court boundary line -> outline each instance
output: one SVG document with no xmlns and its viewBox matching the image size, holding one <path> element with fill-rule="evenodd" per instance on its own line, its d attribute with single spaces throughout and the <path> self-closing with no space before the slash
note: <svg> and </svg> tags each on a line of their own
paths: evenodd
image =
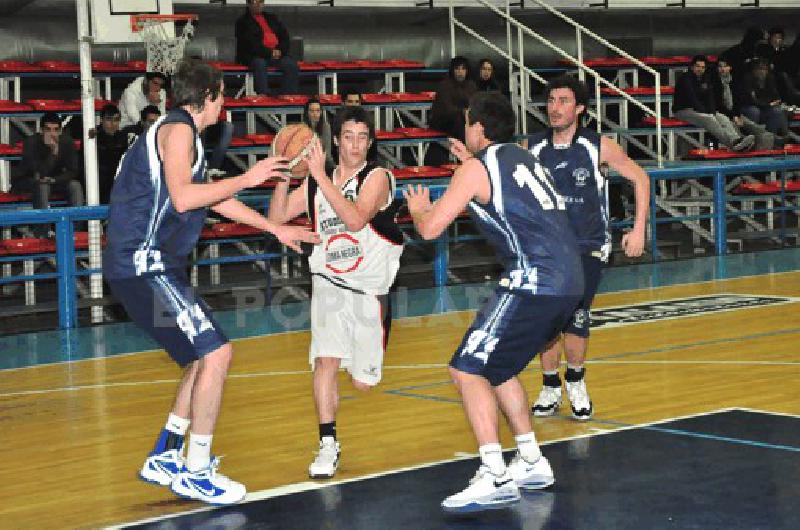
<svg viewBox="0 0 800 530">
<path fill-rule="evenodd" d="M 436 466 L 476 458 L 478 453 L 461 453 L 458 457 L 394 469 L 341 480 L 322 483 L 308 481 L 266 489 L 247 494 L 244 500 L 238 504 L 226 506 L 212 506 L 208 505 L 182 512 L 153 517 L 105 527 L 110 530 L 129 528 L 139 525 L 158 522 L 199 513 L 209 512 L 218 509 L 260 501 L 292 494 L 318 490 L 329 487 L 342 485 Z M 632 424 L 618 428 L 558 438 L 538 443 L 541 447 L 569 441 L 606 435 L 641 428 L 650 427 L 669 422 L 740 410 L 740 407 L 725 407 L 709 411 L 677 416 L 638 424 Z M 504 448 L 503 452 L 510 451 L 514 448 Z"/>
<path fill-rule="evenodd" d="M 599 293 L 597 296 L 644 291 L 650 291 L 719 282 L 728 282 L 761 276 L 768 277 L 789 274 L 800 274 L 798 270 L 770 272 L 765 273 L 744 275 L 731 278 L 703 280 L 669 285 L 631 288 Z M 116 358 L 145 353 L 164 351 L 157 348 L 155 349 L 141 350 L 130 352 L 71 360 L 59 361 L 19 367 L 0 369 L 0 373 L 42 367 L 89 361 L 95 361 Z M 307 329 L 273 332 L 231 339 L 231 343 L 262 338 L 266 337 L 305 332 L 311 332 Z M 399 322 L 410 319 L 451 315 L 469 312 L 476 312 L 478 308 L 474 309 L 456 310 L 412 316 L 401 317 L 393 320 Z M 605 309 L 605 307 L 599 307 L 596 309 Z M 57 334 L 60 330 L 54 330 Z"/>
</svg>

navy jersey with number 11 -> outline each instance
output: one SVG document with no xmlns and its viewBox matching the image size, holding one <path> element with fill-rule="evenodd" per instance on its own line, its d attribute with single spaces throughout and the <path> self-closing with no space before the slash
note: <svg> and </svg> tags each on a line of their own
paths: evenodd
<svg viewBox="0 0 800 530">
<path fill-rule="evenodd" d="M 505 268 L 500 285 L 511 289 L 538 295 L 568 296 L 581 294 L 583 290 L 583 275 L 578 244 L 569 223 L 563 198 L 557 193 L 551 178 L 531 153 L 515 144 L 492 144 L 474 155 L 486 166 L 491 187 L 491 199 L 484 206 L 473 199 L 468 206 L 477 226 L 497 252 Z"/>
</svg>

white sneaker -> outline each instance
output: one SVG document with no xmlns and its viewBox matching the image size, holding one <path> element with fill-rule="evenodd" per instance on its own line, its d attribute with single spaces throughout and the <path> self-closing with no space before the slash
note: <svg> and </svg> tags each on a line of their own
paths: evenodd
<svg viewBox="0 0 800 530">
<path fill-rule="evenodd" d="M 531 410 L 535 416 L 550 416 L 555 414 L 561 405 L 562 399 L 562 391 L 561 387 L 553 387 L 544 385 L 542 388 L 538 397 Z"/>
<path fill-rule="evenodd" d="M 192 473 L 184 466 L 175 477 L 171 485 L 172 492 L 181 497 L 198 500 L 215 505 L 224 505 L 237 503 L 245 497 L 246 489 L 243 484 L 236 482 L 217 472 L 219 465 L 219 459 L 215 457 L 207 468 Z"/>
<path fill-rule="evenodd" d="M 169 486 L 172 482 L 174 478 L 183 466 L 183 461 L 179 449 L 173 449 L 160 453 L 151 453 L 145 461 L 139 473 L 140 478 L 145 481 L 163 486 Z"/>
<path fill-rule="evenodd" d="M 591 418 L 593 411 L 593 407 L 587 391 L 584 379 L 576 382 L 566 382 L 566 388 L 568 397 L 570 401 L 574 419 L 585 421 Z"/>
<path fill-rule="evenodd" d="M 340 445 L 333 437 L 325 436 L 320 440 L 319 447 L 319 451 L 316 457 L 309 467 L 309 474 L 310 478 L 333 478 L 338 466 L 340 453 Z"/>
<path fill-rule="evenodd" d="M 527 462 L 518 452 L 512 460 L 508 467 L 510 473 L 516 484 L 520 489 L 529 490 L 536 490 L 545 488 L 553 484 L 555 481 L 553 472 L 548 460 L 542 455 L 534 463 Z"/>
<path fill-rule="evenodd" d="M 518 502 L 521 497 L 519 490 L 508 469 L 502 476 L 493 475 L 487 465 L 481 465 L 467 488 L 460 492 L 446 498 L 441 504 L 444 511 L 452 513 L 468 513 L 492 509 L 498 509 L 507 507 Z"/>
</svg>

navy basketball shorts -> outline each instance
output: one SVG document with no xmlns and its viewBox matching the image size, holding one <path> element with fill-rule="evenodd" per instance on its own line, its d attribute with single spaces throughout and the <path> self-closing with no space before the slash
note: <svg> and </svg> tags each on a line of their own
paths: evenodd
<svg viewBox="0 0 800 530">
<path fill-rule="evenodd" d="M 522 294 L 499 288 L 485 304 L 468 330 L 450 362 L 450 366 L 462 372 L 483 376 L 494 386 L 498 386 L 519 374 L 538 353 L 558 335 L 572 316 L 581 299 L 577 296 L 551 296 Z"/>
<path fill-rule="evenodd" d="M 584 293 L 580 303 L 574 314 L 563 330 L 564 333 L 568 333 L 579 337 L 588 338 L 590 331 L 591 320 L 590 309 L 602 277 L 602 271 L 604 264 L 600 259 L 589 254 L 582 254 L 582 263 L 584 274 Z"/>
<path fill-rule="evenodd" d="M 108 280 L 112 293 L 123 306 L 133 322 L 159 343 L 179 366 L 183 367 L 192 362 L 198 360 L 229 342 L 207 305 L 197 294 L 184 273 L 175 271 L 168 271 L 164 273 L 151 276 Z"/>
</svg>

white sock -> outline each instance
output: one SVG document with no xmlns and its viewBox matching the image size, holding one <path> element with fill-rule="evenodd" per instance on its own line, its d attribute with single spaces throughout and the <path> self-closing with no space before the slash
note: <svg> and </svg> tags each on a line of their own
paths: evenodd
<svg viewBox="0 0 800 530">
<path fill-rule="evenodd" d="M 195 472 L 208 467 L 210 463 L 210 454 L 213 435 L 199 435 L 194 433 L 190 433 L 187 454 L 186 464 L 189 470 Z"/>
<path fill-rule="evenodd" d="M 536 440 L 535 434 L 532 431 L 528 433 L 516 436 L 515 438 L 519 452 L 523 459 L 529 463 L 533 463 L 541 457 L 541 452 Z"/>
<path fill-rule="evenodd" d="M 568 363 L 567 365 L 568 369 L 579 372 L 583 370 L 585 366 L 581 365 L 575 365 Z"/>
<path fill-rule="evenodd" d="M 492 474 L 496 476 L 503 476 L 506 471 L 506 467 L 502 452 L 501 444 L 497 443 L 490 443 L 479 447 L 479 453 L 483 464 L 487 466 Z"/>
<path fill-rule="evenodd" d="M 185 436 L 189 426 L 190 422 L 189 418 L 183 418 L 172 413 L 170 413 L 166 422 L 165 429 L 170 432 L 183 436 Z"/>
</svg>

